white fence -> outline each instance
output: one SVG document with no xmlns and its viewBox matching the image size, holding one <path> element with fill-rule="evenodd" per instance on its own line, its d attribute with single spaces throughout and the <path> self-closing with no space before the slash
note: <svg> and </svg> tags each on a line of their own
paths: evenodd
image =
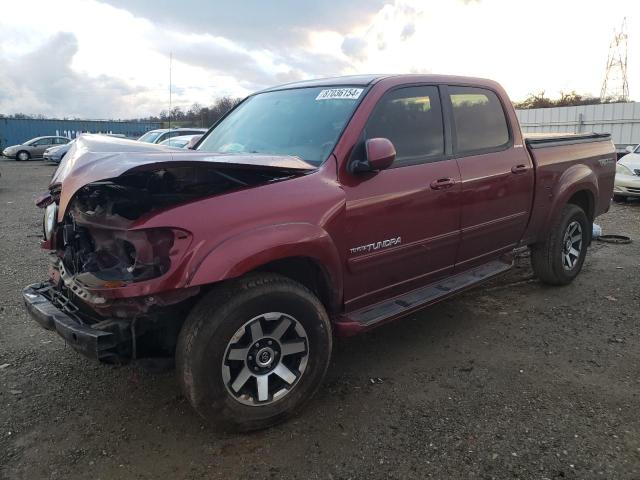
<svg viewBox="0 0 640 480">
<path fill-rule="evenodd" d="M 605 104 L 520 110 L 516 111 L 523 133 L 582 133 L 586 132 L 611 133 L 613 142 L 619 150 L 624 150 L 626 146 L 640 144 L 640 102 Z"/>
</svg>

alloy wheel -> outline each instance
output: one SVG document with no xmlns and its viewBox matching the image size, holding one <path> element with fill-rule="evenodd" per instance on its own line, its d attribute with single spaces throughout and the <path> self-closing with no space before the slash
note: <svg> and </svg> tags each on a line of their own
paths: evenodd
<svg viewBox="0 0 640 480">
<path fill-rule="evenodd" d="M 582 227 L 578 221 L 572 221 L 568 226 L 565 232 L 563 240 L 562 259 L 562 263 L 565 270 L 572 270 L 576 265 L 580 257 L 583 243 L 583 234 Z"/>
<path fill-rule="evenodd" d="M 301 323 L 290 315 L 277 312 L 270 312 L 253 318 L 240 327 L 229 341 L 222 361 L 222 376 L 227 390 L 234 399 L 243 404 L 253 406 L 261 406 L 270 404 L 285 397 L 296 385 L 305 371 L 309 356 L 309 349 L 307 333 Z"/>
</svg>

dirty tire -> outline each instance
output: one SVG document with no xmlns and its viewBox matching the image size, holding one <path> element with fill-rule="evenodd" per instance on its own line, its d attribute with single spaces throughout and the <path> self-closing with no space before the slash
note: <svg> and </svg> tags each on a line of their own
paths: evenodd
<svg viewBox="0 0 640 480">
<path fill-rule="evenodd" d="M 583 265 L 591 235 L 592 226 L 585 213 L 579 206 L 572 204 L 567 204 L 552 225 L 545 240 L 532 246 L 531 262 L 534 272 L 541 281 L 550 285 L 565 285 L 570 283 L 579 273 Z M 578 222 L 582 230 L 582 243 L 579 256 L 572 268 L 566 270 L 563 264 L 563 252 L 565 232 L 573 222 Z"/>
<path fill-rule="evenodd" d="M 16 161 L 27 161 L 30 159 L 30 155 L 29 152 L 25 151 L 19 151 L 16 155 Z"/>
<path fill-rule="evenodd" d="M 300 284 L 280 275 L 265 273 L 246 276 L 226 283 L 212 290 L 198 302 L 188 316 L 179 336 L 176 354 L 176 364 L 178 380 L 185 396 L 198 413 L 216 427 L 226 431 L 246 431 L 263 429 L 284 421 L 299 411 L 318 389 L 328 368 L 332 347 L 331 325 L 323 305 L 312 292 Z M 283 397 L 265 405 L 246 405 L 234 398 L 223 379 L 223 361 L 232 338 L 250 319 L 275 311 L 294 317 L 303 327 L 307 336 L 308 354 L 305 368 L 292 388 Z"/>
</svg>

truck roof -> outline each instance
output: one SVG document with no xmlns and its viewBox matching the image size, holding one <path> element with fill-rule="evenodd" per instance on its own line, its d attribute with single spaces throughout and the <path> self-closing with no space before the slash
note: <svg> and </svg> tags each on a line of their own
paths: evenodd
<svg viewBox="0 0 640 480">
<path fill-rule="evenodd" d="M 288 83 L 268 88 L 256 93 L 297 88 L 313 87 L 336 86 L 350 85 L 357 86 L 366 86 L 374 84 L 384 79 L 392 78 L 399 83 L 411 83 L 415 82 L 426 83 L 458 83 L 482 86 L 489 86 L 494 87 L 499 84 L 492 80 L 481 78 L 450 75 L 426 74 L 365 74 L 361 75 L 352 75 L 312 79 Z"/>
</svg>

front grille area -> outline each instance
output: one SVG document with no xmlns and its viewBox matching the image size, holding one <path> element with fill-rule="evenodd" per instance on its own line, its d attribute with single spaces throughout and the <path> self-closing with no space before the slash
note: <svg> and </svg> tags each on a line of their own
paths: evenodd
<svg viewBox="0 0 640 480">
<path fill-rule="evenodd" d="M 54 306 L 78 322 L 82 325 L 91 325 L 100 321 L 87 312 L 83 311 L 77 300 L 74 303 L 74 295 L 66 287 L 62 286 L 59 288 L 49 282 L 38 289 L 36 291 L 49 300 Z"/>
<path fill-rule="evenodd" d="M 628 192 L 638 194 L 640 194 L 640 188 L 627 187 Z"/>
</svg>

